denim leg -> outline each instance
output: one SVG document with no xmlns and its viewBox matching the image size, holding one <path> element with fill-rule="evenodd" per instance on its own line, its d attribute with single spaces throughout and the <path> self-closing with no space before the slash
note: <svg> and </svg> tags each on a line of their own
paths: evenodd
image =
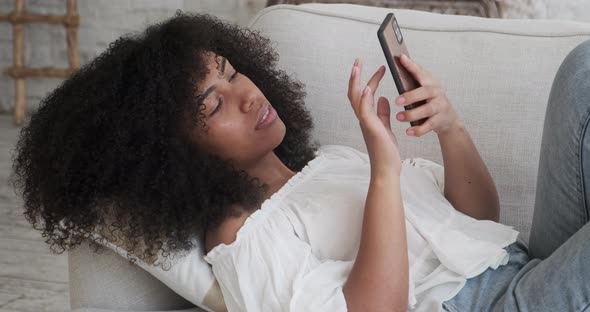
<svg viewBox="0 0 590 312">
<path fill-rule="evenodd" d="M 590 252 L 590 223 L 588 223 L 556 250 L 545 260 L 533 259 L 523 267 L 513 279 L 503 297 L 494 307 L 493 311 L 560 311 L 577 312 L 590 311 Z"/>
<path fill-rule="evenodd" d="M 489 268 L 481 274 L 473 278 L 467 280 L 466 284 L 457 295 L 450 300 L 443 303 L 443 310 L 449 312 L 462 312 L 475 311 L 479 312 L 506 311 L 519 311 L 510 307 L 515 305 L 508 301 L 509 289 L 515 277 L 525 266 L 529 266 L 533 263 L 537 263 L 541 260 L 536 259 L 531 261 L 528 255 L 527 248 L 524 243 L 518 241 L 505 248 L 509 255 L 509 260 L 507 264 L 500 266 L 496 269 Z"/>
<path fill-rule="evenodd" d="M 545 259 L 589 221 L 590 187 L 590 129 L 588 125 L 590 120 L 590 40 L 582 43 L 569 53 L 561 65 L 554 79 L 549 98 L 544 125 L 537 182 L 535 206 L 529 244 L 529 254 L 534 258 Z"/>
<path fill-rule="evenodd" d="M 449 312 L 466 312 L 470 311 L 487 312 L 545 312 L 579 312 L 590 311 L 590 235 L 590 222 L 584 226 L 546 259 L 529 259 L 526 246 L 518 241 L 506 248 L 510 256 L 509 264 L 499 267 L 495 270 L 489 269 L 480 275 L 468 280 L 463 289 L 452 299 L 443 303 L 443 310 Z"/>
</svg>

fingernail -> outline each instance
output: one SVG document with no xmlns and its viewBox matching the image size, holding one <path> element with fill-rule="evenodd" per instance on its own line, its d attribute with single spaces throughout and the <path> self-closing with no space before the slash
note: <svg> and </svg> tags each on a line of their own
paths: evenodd
<svg viewBox="0 0 590 312">
<path fill-rule="evenodd" d="M 411 136 L 413 136 L 415 133 L 415 131 L 411 129 L 409 130 L 407 130 L 407 134 Z"/>
<path fill-rule="evenodd" d="M 352 71 L 352 76 L 355 76 L 357 72 L 357 67 L 354 67 Z"/>
<path fill-rule="evenodd" d="M 398 97 L 397 101 L 396 99 L 397 104 L 401 104 L 405 103 L 405 98 L 403 97 Z"/>
<path fill-rule="evenodd" d="M 396 115 L 397 119 L 401 121 L 402 121 L 406 118 L 405 117 L 402 113 L 400 113 Z"/>
<path fill-rule="evenodd" d="M 358 60 L 359 62 L 358 58 L 356 58 L 353 66 L 357 66 L 358 64 Z"/>
</svg>

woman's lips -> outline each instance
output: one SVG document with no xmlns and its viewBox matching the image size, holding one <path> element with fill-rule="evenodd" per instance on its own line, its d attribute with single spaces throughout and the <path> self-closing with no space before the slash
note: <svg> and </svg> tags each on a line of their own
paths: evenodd
<svg viewBox="0 0 590 312">
<path fill-rule="evenodd" d="M 268 113 L 264 112 L 263 114 L 263 118 L 257 125 L 255 130 L 259 130 L 267 127 L 274 122 L 277 117 L 277 113 L 273 107 L 269 104 L 266 105 Z M 267 117 L 264 117 L 265 113 Z"/>
</svg>

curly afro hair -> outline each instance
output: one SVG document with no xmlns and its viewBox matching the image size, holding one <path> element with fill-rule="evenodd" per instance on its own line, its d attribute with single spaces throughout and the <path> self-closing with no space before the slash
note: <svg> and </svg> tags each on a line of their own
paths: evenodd
<svg viewBox="0 0 590 312">
<path fill-rule="evenodd" d="M 224 22 L 205 14 L 186 14 L 179 11 L 174 17 L 149 27 L 142 33 L 125 35 L 109 45 L 108 49 L 49 94 L 20 133 L 13 165 L 13 184 L 24 200 L 24 213 L 27 219 L 42 235 L 55 253 L 60 253 L 79 244 L 86 239 L 98 250 L 106 237 L 129 252 L 129 259 L 134 262 L 138 258 L 150 263 L 179 251 L 185 251 L 203 244 L 205 230 L 218 226 L 226 217 L 238 214 L 236 206 L 252 211 L 258 208 L 268 186 L 222 159 L 206 153 L 190 140 L 188 133 L 196 127 L 206 128 L 202 112 L 204 105 L 196 95 L 196 86 L 205 79 L 207 73 L 205 53 L 212 52 L 227 58 L 237 70 L 250 78 L 262 91 L 282 118 L 287 130 L 283 142 L 274 150 L 278 157 L 293 171 L 300 171 L 316 154 L 318 143 L 311 140 L 312 119 L 304 104 L 304 85 L 275 67 L 278 57 L 271 46 L 271 42 L 257 32 Z"/>
</svg>

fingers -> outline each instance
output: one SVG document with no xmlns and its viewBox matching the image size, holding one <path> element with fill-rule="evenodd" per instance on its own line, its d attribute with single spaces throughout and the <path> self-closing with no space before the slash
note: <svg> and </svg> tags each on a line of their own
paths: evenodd
<svg viewBox="0 0 590 312">
<path fill-rule="evenodd" d="M 425 100 L 428 100 L 440 95 L 444 92 L 441 87 L 426 85 L 428 86 L 423 86 L 413 90 L 405 92 L 396 99 L 396 105 L 401 106 L 405 106 Z"/>
<path fill-rule="evenodd" d="M 385 66 L 383 65 L 381 65 L 378 69 L 373 75 L 367 84 L 367 85 L 371 87 L 371 91 L 372 89 L 374 93 L 375 92 L 379 84 L 385 73 Z"/>
<path fill-rule="evenodd" d="M 410 110 L 400 112 L 396 115 L 396 119 L 400 121 L 404 121 L 409 122 L 415 121 L 430 117 L 438 113 L 438 106 L 436 100 L 431 102 L 427 103 Z"/>
<path fill-rule="evenodd" d="M 421 125 L 412 127 L 406 130 L 407 135 L 412 136 L 420 137 L 434 129 L 434 125 L 436 121 L 436 117 L 434 116 L 429 118 L 422 124 Z"/>
<path fill-rule="evenodd" d="M 391 130 L 390 111 L 390 104 L 386 97 L 379 97 L 377 104 L 377 114 L 379 118 L 383 124 L 386 128 Z"/>
<path fill-rule="evenodd" d="M 371 113 L 371 110 L 373 110 L 373 92 L 370 86 L 367 85 L 363 91 L 362 95 L 361 96 L 358 109 L 359 111 L 359 119 L 365 119 L 369 117 Z"/>
<path fill-rule="evenodd" d="M 360 82 L 360 73 L 362 69 L 362 62 L 357 58 L 354 62 L 349 81 L 348 90 L 348 96 L 351 101 L 359 98 L 360 92 L 359 88 Z M 373 75 L 367 84 L 375 92 L 379 84 L 385 73 L 385 66 L 383 65 L 378 68 L 378 69 Z"/>
<path fill-rule="evenodd" d="M 400 58 L 402 64 L 416 79 L 422 86 L 434 84 L 434 81 L 430 73 L 424 69 L 418 64 L 416 63 L 403 53 Z"/>
<path fill-rule="evenodd" d="M 351 103 L 354 105 L 357 103 L 360 96 L 359 83 L 360 85 L 359 77 L 359 73 L 360 61 L 357 57 L 354 62 L 349 81 L 348 92 L 348 97 Z"/>
<path fill-rule="evenodd" d="M 354 63 L 349 81 L 348 90 L 348 97 L 355 111 L 358 115 L 362 102 L 360 99 L 362 95 L 360 89 L 360 73 L 362 69 L 362 62 L 357 58 Z M 381 66 L 373 75 L 367 84 L 367 85 L 371 91 L 371 104 L 373 104 L 372 100 L 375 92 L 379 85 L 379 84 L 385 73 L 385 66 Z"/>
</svg>

